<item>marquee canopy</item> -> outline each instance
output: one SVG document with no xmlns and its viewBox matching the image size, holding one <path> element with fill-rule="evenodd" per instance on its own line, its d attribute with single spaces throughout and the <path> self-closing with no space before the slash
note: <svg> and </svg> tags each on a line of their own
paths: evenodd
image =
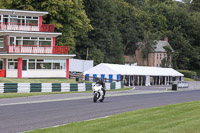
<svg viewBox="0 0 200 133">
<path fill-rule="evenodd" d="M 184 76 L 184 75 L 177 71 L 171 68 L 163 68 L 155 67 L 137 66 L 130 66 L 126 65 L 112 64 L 102 63 L 84 72 L 84 76 L 86 74 L 111 74 L 116 75 L 114 74 L 127 75 L 131 75 L 152 76 Z"/>
</svg>

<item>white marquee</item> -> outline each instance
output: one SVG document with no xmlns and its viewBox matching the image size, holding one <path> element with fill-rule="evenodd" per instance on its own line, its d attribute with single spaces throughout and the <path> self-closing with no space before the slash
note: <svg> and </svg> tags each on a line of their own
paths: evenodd
<svg viewBox="0 0 200 133">
<path fill-rule="evenodd" d="M 117 75 L 115 74 L 126 75 L 136 75 L 147 76 L 145 75 L 152 76 L 184 76 L 184 75 L 177 71 L 171 68 L 164 68 L 154 67 L 136 66 L 129 66 L 125 65 L 113 64 L 102 63 L 84 72 L 84 76 L 86 74 L 110 74 Z"/>
</svg>

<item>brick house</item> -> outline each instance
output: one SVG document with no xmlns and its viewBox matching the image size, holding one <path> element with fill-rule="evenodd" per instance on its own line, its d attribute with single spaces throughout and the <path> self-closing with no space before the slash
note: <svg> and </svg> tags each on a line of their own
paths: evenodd
<svg viewBox="0 0 200 133">
<path fill-rule="evenodd" d="M 164 40 L 162 40 L 156 41 L 155 48 L 152 53 L 149 53 L 148 58 L 148 62 L 147 64 L 147 59 L 144 59 L 142 54 L 141 49 L 137 49 L 135 53 L 135 55 L 136 61 L 138 66 L 145 66 L 160 67 L 164 67 L 163 65 L 164 61 L 166 66 L 167 63 L 167 67 L 172 67 L 172 56 L 166 51 L 165 47 L 166 47 L 170 48 L 173 53 L 173 50 L 169 43 L 168 42 L 168 38 L 166 37 L 165 36 Z"/>
</svg>

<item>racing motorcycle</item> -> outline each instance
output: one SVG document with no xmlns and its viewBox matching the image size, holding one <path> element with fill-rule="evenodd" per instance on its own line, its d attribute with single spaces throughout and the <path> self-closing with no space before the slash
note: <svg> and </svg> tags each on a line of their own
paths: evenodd
<svg viewBox="0 0 200 133">
<path fill-rule="evenodd" d="M 98 101 L 103 102 L 104 100 L 103 93 L 102 89 L 103 89 L 101 84 L 98 84 L 98 83 L 94 85 L 93 88 L 93 96 L 94 94 L 93 98 L 93 102 L 97 102 Z"/>
</svg>

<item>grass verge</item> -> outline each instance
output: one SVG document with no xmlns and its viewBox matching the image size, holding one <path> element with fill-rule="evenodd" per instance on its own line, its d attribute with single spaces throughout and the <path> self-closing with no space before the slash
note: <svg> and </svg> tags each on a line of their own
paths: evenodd
<svg viewBox="0 0 200 133">
<path fill-rule="evenodd" d="M 190 78 L 184 77 L 184 81 L 195 81 L 195 80 Z"/>
<path fill-rule="evenodd" d="M 21 78 L 22 79 L 16 78 L 4 78 L 0 77 L 0 83 L 76 83 L 75 79 L 35 79 Z"/>
<path fill-rule="evenodd" d="M 38 92 L 24 93 L 0 93 L 0 99 L 5 98 L 11 98 L 22 97 L 35 96 L 44 95 L 59 94 L 74 93 L 92 93 L 92 89 L 91 91 L 77 92 L 72 91 L 70 92 Z M 122 89 L 117 89 L 113 90 L 115 89 L 111 90 L 106 90 L 109 91 L 118 91 L 129 90 L 133 88 L 120 88 Z"/>
<path fill-rule="evenodd" d="M 200 105 L 200 101 L 196 101 L 194 102 L 184 103 L 164 106 L 146 109 L 138 110 L 137 111 L 124 113 L 111 116 L 107 118 L 103 118 L 89 121 L 84 121 L 80 122 L 72 123 L 62 126 L 43 129 L 38 129 L 28 132 L 31 133 L 86 133 L 200 133 L 200 115 L 199 111 Z"/>
</svg>

